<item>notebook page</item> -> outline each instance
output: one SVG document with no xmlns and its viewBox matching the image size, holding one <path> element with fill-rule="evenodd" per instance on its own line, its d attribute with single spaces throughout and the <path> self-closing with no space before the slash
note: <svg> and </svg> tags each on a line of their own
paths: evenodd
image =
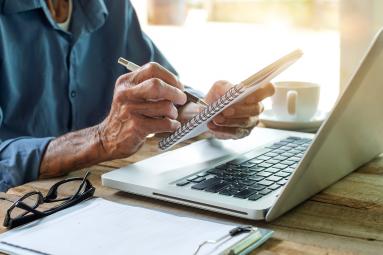
<svg viewBox="0 0 383 255">
<path fill-rule="evenodd" d="M 54 214 L 27 226 L 8 231 L 0 236 L 0 250 L 10 252 L 14 254 L 54 254 L 58 255 L 77 254 L 88 254 L 97 255 L 112 254 L 116 255 L 155 254 L 192 254 L 201 243 L 206 240 L 217 239 L 223 236 L 236 226 L 178 216 L 148 209 L 120 204 L 98 198 L 86 201 L 69 209 L 65 212 Z M 213 254 L 218 254 L 249 234 L 245 233 L 231 239 L 215 250 L 215 245 L 208 245 L 198 254 L 207 254 L 214 250 Z"/>
<path fill-rule="evenodd" d="M 209 117 L 202 121 L 197 126 L 193 125 L 193 119 L 183 125 L 171 135 L 161 140 L 159 145 L 162 150 L 166 150 L 179 143 L 186 140 L 208 131 L 207 124 L 217 115 L 228 107 L 240 101 L 261 87 L 267 84 L 275 77 L 296 61 L 302 56 L 301 50 L 296 50 L 279 59 L 255 74 L 251 76 L 239 84 L 235 86 L 239 92 L 235 99 L 221 107 L 210 107 L 213 105 L 222 98 L 222 97 L 208 106 L 208 109 L 214 109 L 215 111 L 208 111 Z M 197 119 L 203 119 L 199 116 L 207 115 L 202 113 L 198 114 Z M 176 134 L 183 134 L 180 137 Z M 189 130 L 185 132 L 181 130 Z"/>
</svg>

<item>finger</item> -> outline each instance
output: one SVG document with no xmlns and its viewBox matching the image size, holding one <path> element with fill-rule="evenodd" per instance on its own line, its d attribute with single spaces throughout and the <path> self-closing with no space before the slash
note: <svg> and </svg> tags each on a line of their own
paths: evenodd
<svg viewBox="0 0 383 255">
<path fill-rule="evenodd" d="M 213 122 L 209 122 L 211 123 L 208 123 L 208 127 L 215 137 L 222 139 L 239 139 L 245 137 L 249 135 L 252 129 L 253 128 L 248 128 L 228 127 L 224 127 L 215 125 Z"/>
<path fill-rule="evenodd" d="M 225 127 L 233 127 L 250 128 L 255 127 L 258 123 L 258 117 L 252 116 L 254 117 L 240 118 L 220 118 L 217 120 L 214 119 L 213 121 L 215 125 Z"/>
<path fill-rule="evenodd" d="M 214 83 L 212 87 L 209 91 L 205 99 L 205 101 L 209 103 L 213 102 L 226 93 L 226 91 L 230 89 L 233 85 L 227 81 L 222 80 Z"/>
<path fill-rule="evenodd" d="M 141 67 L 140 69 L 136 70 L 132 78 L 135 83 L 137 84 L 141 83 L 146 80 L 153 78 L 157 78 L 162 80 L 166 83 L 183 91 L 184 90 L 184 86 L 180 83 L 178 79 L 175 75 L 159 64 L 154 62 L 150 62 Z"/>
<path fill-rule="evenodd" d="M 131 100 L 136 101 L 144 101 L 148 100 L 155 101 L 166 100 L 170 101 L 175 104 L 180 105 L 185 104 L 187 99 L 185 94 L 179 89 L 168 84 L 161 80 L 157 78 L 152 78 L 147 80 L 136 86 L 128 88 L 124 87 L 118 87 L 118 99 L 122 101 L 122 102 L 126 102 Z"/>
<path fill-rule="evenodd" d="M 237 118 L 242 118 L 252 116 L 258 116 L 263 110 L 263 105 L 260 103 L 256 103 L 250 104 L 238 103 L 240 104 L 235 104 L 232 106 L 224 110 L 222 113 L 224 117 Z"/>
<path fill-rule="evenodd" d="M 250 104 L 262 101 L 263 100 L 268 97 L 272 96 L 275 92 L 275 88 L 274 88 L 273 84 L 269 83 L 264 86 L 258 89 L 253 93 L 247 97 L 246 96 L 245 103 Z"/>
<path fill-rule="evenodd" d="M 167 118 L 159 119 L 143 117 L 141 124 L 146 135 L 157 133 L 173 132 L 182 125 L 181 124 L 181 123 L 176 120 L 171 119 Z"/>
<path fill-rule="evenodd" d="M 160 101 L 156 102 L 152 102 L 136 103 L 131 103 L 124 105 L 120 108 L 128 114 L 139 114 L 144 116 L 153 118 L 154 117 L 166 117 L 170 119 L 177 119 L 178 115 L 178 112 L 176 107 L 169 101 Z"/>
</svg>

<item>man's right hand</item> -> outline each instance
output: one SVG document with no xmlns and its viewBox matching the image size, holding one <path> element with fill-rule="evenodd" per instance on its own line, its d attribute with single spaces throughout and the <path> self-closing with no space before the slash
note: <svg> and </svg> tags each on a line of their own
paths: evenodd
<svg viewBox="0 0 383 255">
<path fill-rule="evenodd" d="M 183 92 L 183 86 L 174 75 L 158 64 L 154 63 L 149 63 L 137 70 L 119 77 L 115 85 L 114 95 L 110 113 L 104 121 L 98 125 L 100 141 L 107 160 L 130 156 L 140 148 L 148 135 L 153 133 L 174 132 L 181 124 L 177 121 L 178 113 L 175 105 L 182 105 L 186 103 L 186 96 Z"/>
</svg>

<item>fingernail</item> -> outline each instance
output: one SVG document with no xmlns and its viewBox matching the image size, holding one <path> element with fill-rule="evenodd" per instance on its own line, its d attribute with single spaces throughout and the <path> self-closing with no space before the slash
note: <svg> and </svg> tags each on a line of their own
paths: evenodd
<svg viewBox="0 0 383 255">
<path fill-rule="evenodd" d="M 237 136 L 241 138 L 245 137 L 249 135 L 250 131 L 246 129 L 239 129 L 237 132 Z"/>
</svg>

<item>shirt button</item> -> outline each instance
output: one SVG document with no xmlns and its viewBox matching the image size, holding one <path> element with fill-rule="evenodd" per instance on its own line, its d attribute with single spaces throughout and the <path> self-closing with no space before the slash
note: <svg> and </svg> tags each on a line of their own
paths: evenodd
<svg viewBox="0 0 383 255">
<path fill-rule="evenodd" d="M 72 98 L 76 97 L 77 94 L 76 91 L 71 91 L 71 96 Z"/>
</svg>

